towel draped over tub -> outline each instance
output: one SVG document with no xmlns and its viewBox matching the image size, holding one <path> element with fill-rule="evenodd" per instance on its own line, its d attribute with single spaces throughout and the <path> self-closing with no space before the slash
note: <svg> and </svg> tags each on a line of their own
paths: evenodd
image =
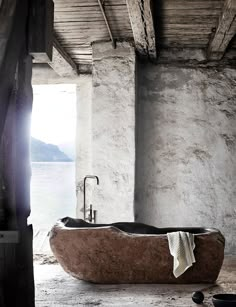
<svg viewBox="0 0 236 307">
<path fill-rule="evenodd" d="M 194 239 L 194 235 L 190 233 L 181 231 L 179 231 L 175 232 L 167 233 L 168 240 L 170 252 L 171 254 L 174 258 L 173 263 L 173 273 L 176 278 L 180 276 L 190 267 L 196 262 L 195 257 L 193 251 L 195 247 Z"/>
</svg>

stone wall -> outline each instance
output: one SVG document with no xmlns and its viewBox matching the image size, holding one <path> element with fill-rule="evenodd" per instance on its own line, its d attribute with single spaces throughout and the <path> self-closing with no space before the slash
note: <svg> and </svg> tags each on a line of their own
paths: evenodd
<svg viewBox="0 0 236 307">
<path fill-rule="evenodd" d="M 83 196 L 83 178 L 87 173 L 99 176 L 101 185 L 89 184 L 88 206 L 91 202 L 98 211 L 98 222 L 133 221 L 133 205 L 135 201 L 135 220 L 160 227 L 175 226 L 202 226 L 220 228 L 227 240 L 226 253 L 236 253 L 236 242 L 234 236 L 236 232 L 236 78 L 236 72 L 231 68 L 219 68 L 207 67 L 203 50 L 191 50 L 179 52 L 165 52 L 159 58 L 159 64 L 138 63 L 136 86 L 135 85 L 135 56 L 133 47 L 126 43 L 118 43 L 117 49 L 112 49 L 110 43 L 95 43 L 93 47 L 93 72 L 92 79 L 87 80 L 84 84 L 80 83 L 78 93 L 77 175 L 78 197 L 77 216 L 82 218 Z"/>
<path fill-rule="evenodd" d="M 77 202 L 76 213 L 77 217 L 83 218 L 83 207 L 84 201 L 83 188 L 83 181 L 85 176 L 92 174 L 92 76 L 85 76 L 77 85 L 77 118 L 76 141 L 76 186 Z M 88 182 L 87 189 L 88 194 L 87 196 L 88 200 L 92 203 L 92 196 L 93 182 Z"/>
<path fill-rule="evenodd" d="M 172 226 L 202 226 L 219 228 L 225 236 L 227 241 L 226 249 L 227 253 L 236 253 L 236 102 L 236 71 L 228 68 L 218 71 L 213 68 L 184 68 L 168 65 L 140 64 L 138 68 L 137 98 L 137 122 L 136 187 L 135 220 L 161 227 Z"/>
<path fill-rule="evenodd" d="M 128 43 L 118 43 L 117 48 L 113 49 L 110 42 L 108 43 L 95 43 L 93 46 L 93 82 L 92 105 L 92 168 L 95 175 L 99 176 L 100 180 L 100 188 L 94 190 L 93 198 L 95 199 L 97 206 L 99 222 L 130 221 L 134 221 L 134 216 L 133 209 L 134 205 L 135 169 L 135 63 L 135 55 L 134 48 Z"/>
<path fill-rule="evenodd" d="M 77 198 L 77 217 L 83 218 L 83 179 L 85 175 L 95 175 L 99 177 L 100 183 L 97 187 L 96 182 L 89 178 L 86 185 L 87 189 L 86 206 L 93 205 L 93 209 L 97 211 L 97 222 L 102 223 L 108 223 L 120 221 L 134 221 L 135 159 L 135 55 L 134 48 L 128 43 L 118 43 L 116 49 L 113 49 L 111 43 L 108 43 L 97 43 L 93 44 L 93 72 L 91 80 L 78 86 L 78 97 L 77 104 L 78 108 L 77 139 Z"/>
</svg>

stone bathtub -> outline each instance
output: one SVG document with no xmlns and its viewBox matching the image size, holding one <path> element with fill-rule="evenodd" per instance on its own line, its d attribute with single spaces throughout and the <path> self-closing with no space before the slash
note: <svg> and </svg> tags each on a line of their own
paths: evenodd
<svg viewBox="0 0 236 307">
<path fill-rule="evenodd" d="M 224 238 L 220 232 L 215 229 L 197 228 L 158 228 L 138 223 L 91 224 L 79 219 L 63 218 L 57 222 L 50 232 L 50 246 L 56 258 L 66 272 L 79 279 L 96 283 L 215 283 L 222 265 L 224 256 Z M 196 246 L 194 250 L 196 263 L 183 274 L 179 278 L 175 278 L 173 274 L 173 258 L 170 254 L 166 232 L 181 231 L 193 233 Z"/>
</svg>

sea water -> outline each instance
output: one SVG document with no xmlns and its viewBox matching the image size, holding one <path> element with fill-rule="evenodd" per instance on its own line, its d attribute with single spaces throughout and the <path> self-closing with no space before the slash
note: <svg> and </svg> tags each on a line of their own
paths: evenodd
<svg viewBox="0 0 236 307">
<path fill-rule="evenodd" d="M 31 185 L 31 214 L 28 223 L 32 223 L 35 229 L 50 229 L 55 222 L 60 218 L 67 216 L 75 217 L 76 207 L 76 199 L 75 176 L 75 162 L 32 162 L 31 166 L 32 170 Z"/>
</svg>

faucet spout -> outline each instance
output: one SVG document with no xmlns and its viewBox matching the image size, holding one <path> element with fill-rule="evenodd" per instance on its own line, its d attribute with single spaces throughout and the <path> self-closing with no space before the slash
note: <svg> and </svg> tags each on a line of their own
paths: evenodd
<svg viewBox="0 0 236 307">
<path fill-rule="evenodd" d="M 83 188 L 84 196 L 84 205 L 83 203 L 84 207 L 83 205 L 84 216 L 84 220 L 86 220 L 86 183 L 87 179 L 96 179 L 96 182 L 98 186 L 99 184 L 99 180 L 98 176 L 92 175 L 88 175 L 84 177 L 84 190 Z"/>
</svg>

